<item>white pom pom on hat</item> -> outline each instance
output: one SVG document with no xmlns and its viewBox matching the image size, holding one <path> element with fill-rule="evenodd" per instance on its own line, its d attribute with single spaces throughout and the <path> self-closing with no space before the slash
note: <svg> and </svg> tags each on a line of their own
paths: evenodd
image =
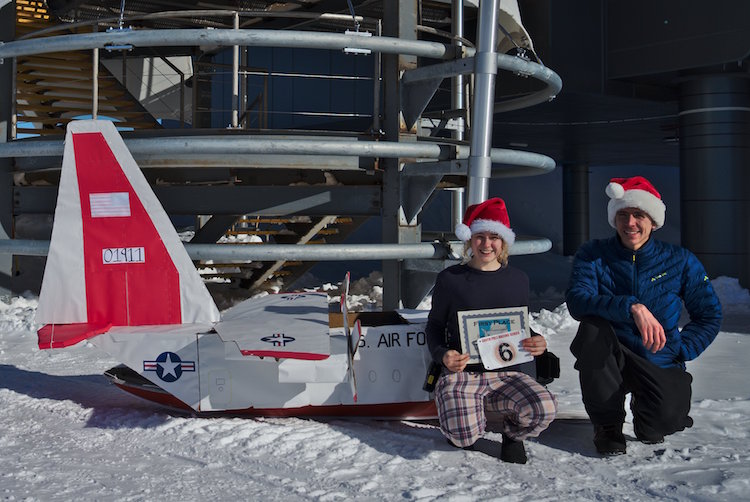
<svg viewBox="0 0 750 502">
<path fill-rule="evenodd" d="M 654 230 L 664 226 L 666 207 L 660 194 L 648 180 L 640 176 L 628 178 L 612 178 L 604 190 L 610 199 L 608 205 L 608 220 L 611 227 L 616 228 L 615 217 L 618 210 L 629 208 L 635 208 L 643 210 L 650 216 L 654 223 Z"/>
<path fill-rule="evenodd" d="M 467 241 L 471 239 L 472 234 L 486 231 L 494 233 L 501 237 L 507 246 L 512 246 L 515 241 L 515 234 L 510 227 L 509 219 L 505 202 L 500 198 L 491 198 L 479 204 L 472 205 L 467 208 L 464 215 L 463 222 L 456 227 L 455 234 L 462 241 Z"/>
<path fill-rule="evenodd" d="M 625 191 L 622 185 L 618 183 L 611 181 L 606 187 L 605 191 L 608 196 L 613 199 L 619 199 L 623 197 Z"/>
<path fill-rule="evenodd" d="M 455 233 L 458 239 L 462 241 L 466 241 L 470 240 L 471 236 L 471 230 L 465 223 L 461 223 L 456 226 Z"/>
</svg>

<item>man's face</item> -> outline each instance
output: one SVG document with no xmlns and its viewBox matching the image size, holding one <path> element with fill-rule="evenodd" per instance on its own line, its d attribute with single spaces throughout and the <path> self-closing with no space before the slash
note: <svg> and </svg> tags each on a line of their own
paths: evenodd
<svg viewBox="0 0 750 502">
<path fill-rule="evenodd" d="M 653 229 L 654 223 L 648 214 L 643 210 L 636 208 L 626 208 L 617 211 L 615 217 L 616 229 L 624 246 L 631 250 L 636 251 L 642 247 L 648 240 Z"/>
</svg>

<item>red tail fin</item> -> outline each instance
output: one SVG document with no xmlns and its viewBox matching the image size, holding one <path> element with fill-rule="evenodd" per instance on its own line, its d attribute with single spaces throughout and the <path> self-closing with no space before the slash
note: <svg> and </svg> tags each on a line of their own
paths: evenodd
<svg viewBox="0 0 750 502">
<path fill-rule="evenodd" d="M 169 219 L 112 123 L 107 121 L 73 121 L 68 125 L 59 192 L 51 243 L 43 280 L 37 316 L 38 323 L 79 325 L 68 329 L 50 328 L 49 335 L 40 332 L 40 345 L 55 346 L 68 345 L 101 333 L 105 326 L 126 326 L 195 323 L 213 324 L 219 320 L 218 310 L 180 241 Z"/>
<path fill-rule="evenodd" d="M 73 136 L 81 207 L 88 321 L 96 324 L 107 322 L 114 325 L 178 324 L 182 322 L 178 273 L 157 231 L 101 133 L 80 133 Z"/>
</svg>

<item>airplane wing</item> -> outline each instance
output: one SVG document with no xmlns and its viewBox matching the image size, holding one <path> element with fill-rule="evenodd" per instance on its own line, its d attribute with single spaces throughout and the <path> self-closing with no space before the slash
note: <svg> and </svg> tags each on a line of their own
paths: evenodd
<svg viewBox="0 0 750 502">
<path fill-rule="evenodd" d="M 106 326 L 127 326 L 217 322 L 219 312 L 167 216 L 111 121 L 86 120 L 70 122 L 67 129 L 60 184 L 50 247 L 42 284 L 36 320 L 41 324 L 80 324 L 79 328 L 69 327 L 63 346 L 100 334 Z M 60 332 L 60 326 L 40 329 L 40 348 L 47 339 L 47 332 Z M 51 337 L 47 347 L 57 346 Z"/>
<path fill-rule="evenodd" d="M 74 345 L 79 342 L 106 332 L 111 328 L 111 324 L 102 324 L 77 323 L 73 324 L 47 324 L 38 331 L 38 345 L 40 349 L 62 348 Z"/>
<path fill-rule="evenodd" d="M 275 294 L 247 300 L 225 311 L 220 322 L 213 327 L 224 341 L 234 341 L 243 356 L 249 356 L 319 360 L 330 356 L 329 324 L 327 295 L 323 293 L 290 293 L 288 294 Z"/>
</svg>

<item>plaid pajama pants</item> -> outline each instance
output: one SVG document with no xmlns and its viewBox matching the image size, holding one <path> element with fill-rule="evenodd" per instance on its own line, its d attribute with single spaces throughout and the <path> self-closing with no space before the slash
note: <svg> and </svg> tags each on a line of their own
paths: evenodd
<svg viewBox="0 0 750 502">
<path fill-rule="evenodd" d="M 441 430 L 445 436 L 457 446 L 464 447 L 474 444 L 485 432 L 487 425 L 487 414 L 502 417 L 499 431 L 515 440 L 522 440 L 528 437 L 535 437 L 548 427 L 555 417 L 557 405 L 554 395 L 530 376 L 519 371 L 477 373 L 460 372 L 456 373 L 446 372 L 438 380 L 435 391 L 435 396 Z"/>
</svg>

